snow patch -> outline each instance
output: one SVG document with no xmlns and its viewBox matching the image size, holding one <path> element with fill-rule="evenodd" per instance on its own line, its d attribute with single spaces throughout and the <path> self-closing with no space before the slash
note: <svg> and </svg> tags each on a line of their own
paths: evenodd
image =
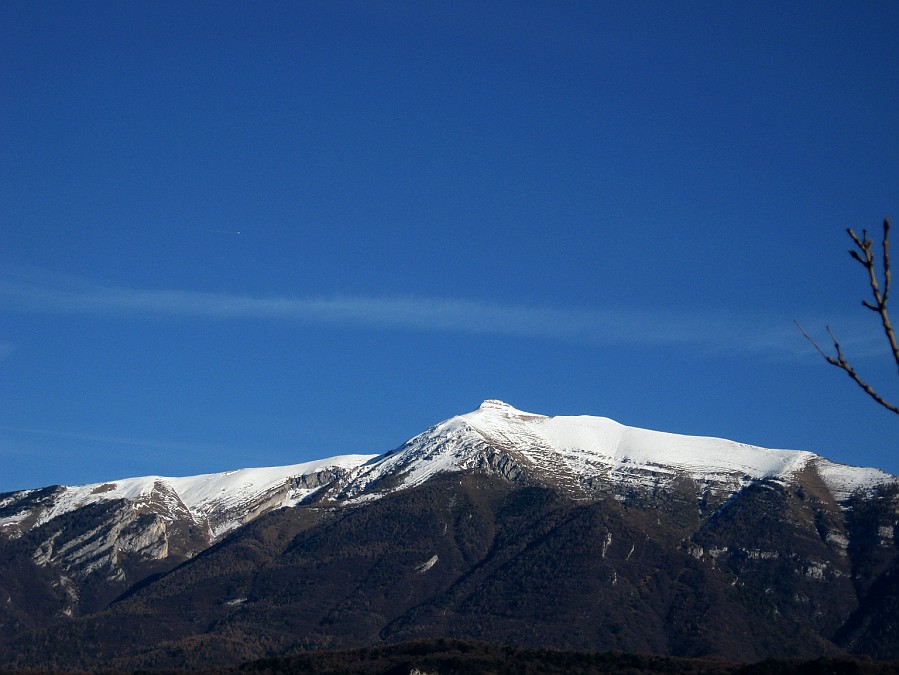
<svg viewBox="0 0 899 675">
<path fill-rule="evenodd" d="M 416 573 L 422 574 L 426 572 L 432 568 L 437 563 L 439 559 L 438 555 L 435 554 L 430 558 L 426 561 L 420 565 L 416 567 Z"/>
<path fill-rule="evenodd" d="M 166 508 L 163 516 L 171 520 L 177 517 L 188 516 L 199 522 L 206 522 L 211 518 L 217 521 L 211 531 L 216 538 L 237 527 L 245 521 L 247 507 L 268 495 L 276 502 L 267 504 L 271 508 L 294 505 L 316 489 L 290 489 L 290 480 L 332 469 L 351 469 L 372 460 L 377 455 L 345 455 L 280 467 L 251 468 L 187 477 L 148 476 L 77 486 L 64 486 L 50 506 L 39 513 L 36 524 L 43 524 L 60 515 L 97 502 L 122 499 L 138 504 L 150 505 L 153 501 Z M 0 527 L 19 522 L 30 514 L 26 512 L 0 519 Z M 281 490 L 284 495 L 276 495 Z"/>
<path fill-rule="evenodd" d="M 823 458 L 817 458 L 815 465 L 818 472 L 825 484 L 837 500 L 843 502 L 857 492 L 869 493 L 878 486 L 888 483 L 896 483 L 899 479 L 876 468 L 868 468 L 836 464 Z"/>
</svg>

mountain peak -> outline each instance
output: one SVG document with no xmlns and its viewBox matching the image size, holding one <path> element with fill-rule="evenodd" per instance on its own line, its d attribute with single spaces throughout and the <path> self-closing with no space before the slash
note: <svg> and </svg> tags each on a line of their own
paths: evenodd
<svg viewBox="0 0 899 675">
<path fill-rule="evenodd" d="M 504 418 L 544 418 L 544 416 L 524 411 L 517 408 L 503 401 L 496 399 L 488 399 L 483 401 L 475 411 L 461 416 L 463 419 L 476 418 L 498 414 Z"/>
<path fill-rule="evenodd" d="M 495 409 L 513 412 L 521 412 L 506 402 L 496 399 L 487 399 L 482 402 L 478 408 L 478 410 L 488 410 Z"/>
</svg>

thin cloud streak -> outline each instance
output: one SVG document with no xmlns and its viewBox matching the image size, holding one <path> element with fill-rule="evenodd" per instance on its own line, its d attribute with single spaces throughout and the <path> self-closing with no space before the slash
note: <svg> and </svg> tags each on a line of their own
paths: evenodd
<svg viewBox="0 0 899 675">
<path fill-rule="evenodd" d="M 118 436 L 108 436 L 86 433 L 40 429 L 4 425 L 0 425 L 0 432 L 11 432 L 21 434 L 52 437 L 114 445 L 121 445 L 159 450 L 194 451 L 220 451 L 223 449 L 216 446 L 198 445 L 189 445 L 131 438 Z"/>
<path fill-rule="evenodd" d="M 70 280 L 64 285 L 46 285 L 17 281 L 0 281 L 0 302 L 8 309 L 30 312 L 70 314 L 122 314 L 227 320 L 268 320 L 293 321 L 311 325 L 338 324 L 367 327 L 570 340 L 591 343 L 655 346 L 695 346 L 709 352 L 749 352 L 778 357 L 808 356 L 807 346 L 786 316 L 783 321 L 724 312 L 708 313 L 664 310 L 592 309 L 501 305 L 486 302 L 418 297 L 262 297 L 181 290 L 145 290 L 103 286 Z"/>
<path fill-rule="evenodd" d="M 217 445 L 161 441 L 129 437 L 104 435 L 100 434 L 21 427 L 6 425 L 0 425 L 0 433 L 78 441 L 108 448 L 122 447 L 139 448 L 158 451 L 165 453 L 182 455 L 187 454 L 194 455 L 198 454 L 219 456 L 223 454 L 232 455 L 238 454 L 248 457 L 254 456 L 258 451 L 244 448 L 225 447 Z M 11 447 L 15 452 L 20 446 L 16 444 Z"/>
</svg>

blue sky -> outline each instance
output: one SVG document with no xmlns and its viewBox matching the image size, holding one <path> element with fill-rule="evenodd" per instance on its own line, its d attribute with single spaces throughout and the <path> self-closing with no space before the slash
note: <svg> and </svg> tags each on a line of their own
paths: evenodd
<svg viewBox="0 0 899 675">
<path fill-rule="evenodd" d="M 837 461 L 899 471 L 899 418 L 875 405 L 843 374 L 824 363 L 793 326 L 794 318 L 821 339 L 830 323 L 860 371 L 895 400 L 899 384 L 874 316 L 859 305 L 867 291 L 862 271 L 847 255 L 846 226 L 874 231 L 896 209 L 899 192 L 899 3 L 564 2 L 328 2 L 295 3 L 174 2 L 0 3 L 0 408 L 0 490 L 151 474 L 177 475 L 298 462 L 336 454 L 384 452 L 432 424 L 496 397 L 535 413 L 608 415 L 624 424 L 817 452 Z"/>
</svg>

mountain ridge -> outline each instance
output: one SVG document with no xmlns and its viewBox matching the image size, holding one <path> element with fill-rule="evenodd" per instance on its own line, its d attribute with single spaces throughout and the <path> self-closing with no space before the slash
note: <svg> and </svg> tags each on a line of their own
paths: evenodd
<svg viewBox="0 0 899 675">
<path fill-rule="evenodd" d="M 415 487 L 437 473 L 467 469 L 492 468 L 498 452 L 507 453 L 504 466 L 491 469 L 519 477 L 524 473 L 561 476 L 570 487 L 601 474 L 612 480 L 637 483 L 679 473 L 727 492 L 751 480 L 785 479 L 813 464 L 827 486 L 838 499 L 846 499 L 852 492 L 899 480 L 879 469 L 837 464 L 809 451 L 770 449 L 718 438 L 668 433 L 627 426 L 608 418 L 584 415 L 551 417 L 522 411 L 502 401 L 488 398 L 474 411 L 439 422 L 396 449 L 380 454 L 358 454 L 329 457 L 293 465 L 240 469 L 182 477 L 146 476 L 75 486 L 54 486 L 0 494 L 0 531 L 15 536 L 19 530 L 40 525 L 60 515 L 95 502 L 121 498 L 139 505 L 157 499 L 170 513 L 187 512 L 199 525 L 206 521 L 212 541 L 269 509 L 295 506 L 334 480 L 331 490 L 337 501 L 352 503 L 377 497 L 378 493 L 367 488 L 405 467 L 406 473 L 397 489 Z M 29 496 L 54 489 L 56 498 L 49 508 L 16 509 L 16 504 L 27 505 Z"/>
<path fill-rule="evenodd" d="M 0 495 L 0 667 L 178 667 L 229 664 L 301 650 L 341 648 L 443 636 L 559 649 L 618 649 L 670 655 L 755 658 L 854 653 L 899 659 L 899 479 L 879 470 L 839 465 L 807 451 L 765 449 L 728 440 L 648 431 L 594 416 L 542 416 L 488 399 L 478 409 L 440 422 L 385 454 L 344 456 L 291 465 L 170 479 L 153 476 L 71 487 L 55 486 Z"/>
</svg>

